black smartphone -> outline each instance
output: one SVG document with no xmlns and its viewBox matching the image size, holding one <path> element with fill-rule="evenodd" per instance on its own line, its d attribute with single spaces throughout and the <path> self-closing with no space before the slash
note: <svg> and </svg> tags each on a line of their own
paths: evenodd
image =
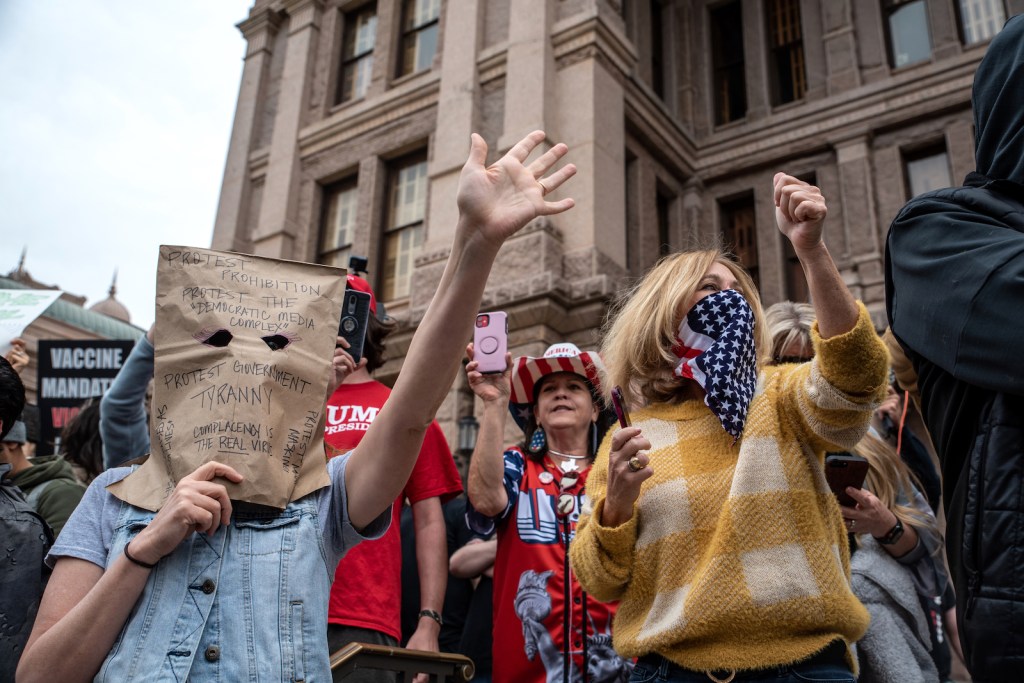
<svg viewBox="0 0 1024 683">
<path fill-rule="evenodd" d="M 611 391 L 611 397 L 613 406 L 621 428 L 625 428 L 631 426 L 631 421 L 623 399 L 622 391 L 619 386 L 614 386 Z"/>
<path fill-rule="evenodd" d="M 849 507 L 855 507 L 857 502 L 845 492 L 847 487 L 862 488 L 865 479 L 869 468 L 869 463 L 865 458 L 848 453 L 831 453 L 826 455 L 825 462 L 825 475 L 829 486 L 841 505 Z"/>
<path fill-rule="evenodd" d="M 357 364 L 362 359 L 366 333 L 370 311 L 370 294 L 361 291 L 350 289 L 346 289 L 343 296 L 342 309 L 338 335 L 347 340 L 349 344 L 348 352 Z"/>
</svg>

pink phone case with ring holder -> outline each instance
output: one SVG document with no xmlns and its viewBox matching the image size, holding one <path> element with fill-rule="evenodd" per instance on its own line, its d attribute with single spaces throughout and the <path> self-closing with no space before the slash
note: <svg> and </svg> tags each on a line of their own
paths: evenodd
<svg viewBox="0 0 1024 683">
<path fill-rule="evenodd" d="M 505 312 L 499 312 L 482 313 L 477 316 L 474 331 L 474 358 L 478 364 L 477 370 L 482 373 L 503 373 L 507 368 L 505 357 L 507 352 L 507 316 Z"/>
</svg>

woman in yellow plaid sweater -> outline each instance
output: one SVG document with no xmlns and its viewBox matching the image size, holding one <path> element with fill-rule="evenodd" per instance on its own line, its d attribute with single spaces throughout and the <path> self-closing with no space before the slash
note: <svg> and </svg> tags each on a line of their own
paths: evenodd
<svg viewBox="0 0 1024 683">
<path fill-rule="evenodd" d="M 821 238 L 827 208 L 819 190 L 780 172 L 773 180 L 777 222 L 801 261 L 817 316 L 813 337 L 817 358 L 801 365 L 760 366 L 769 346 L 758 294 L 747 272 L 717 251 L 681 253 L 662 259 L 622 302 L 611 323 L 602 349 L 611 385 L 621 385 L 627 403 L 634 407 L 632 424 L 605 439 L 595 463 L 570 560 L 582 586 L 600 600 L 621 602 L 614 624 L 614 647 L 622 656 L 639 658 L 631 681 L 824 680 L 853 682 L 855 665 L 849 648 L 866 630 L 869 615 L 850 591 L 846 533 L 838 505 L 825 482 L 822 466 L 825 451 L 851 449 L 864 434 L 873 408 L 885 394 L 887 356 L 865 310 L 848 292 Z"/>
</svg>

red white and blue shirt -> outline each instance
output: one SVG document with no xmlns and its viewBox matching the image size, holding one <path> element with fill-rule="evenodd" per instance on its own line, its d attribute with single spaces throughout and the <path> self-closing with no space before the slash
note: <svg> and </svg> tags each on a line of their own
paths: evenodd
<svg viewBox="0 0 1024 683">
<path fill-rule="evenodd" d="M 546 457 L 543 464 L 530 459 L 517 447 L 509 447 L 504 454 L 504 485 L 509 503 L 498 517 L 485 517 L 469 506 L 467 520 L 474 531 L 484 535 L 497 531 L 498 543 L 494 571 L 493 683 L 562 683 L 566 654 L 571 659 L 569 681 L 628 681 L 630 665 L 615 654 L 611 644 L 611 628 L 615 607 L 587 597 L 571 571 L 566 589 L 567 545 L 574 537 L 589 467 L 580 473 L 575 483 L 560 491 L 564 473 Z M 571 513 L 563 518 L 557 514 L 557 501 L 565 493 L 576 500 Z M 583 675 L 584 652 L 590 669 Z"/>
</svg>

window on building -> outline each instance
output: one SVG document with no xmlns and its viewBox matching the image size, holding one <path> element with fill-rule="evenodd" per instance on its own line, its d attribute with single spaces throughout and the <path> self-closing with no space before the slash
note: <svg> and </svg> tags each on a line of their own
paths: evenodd
<svg viewBox="0 0 1024 683">
<path fill-rule="evenodd" d="M 317 259 L 321 263 L 338 267 L 347 267 L 354 237 L 357 209 L 358 189 L 355 177 L 334 184 L 324 190 L 324 216 Z"/>
<path fill-rule="evenodd" d="M 650 20 L 651 76 L 653 89 L 660 98 L 664 99 L 666 91 L 665 46 L 664 33 L 668 27 L 665 18 L 664 0 L 650 0 L 649 6 Z"/>
<path fill-rule="evenodd" d="M 986 41 L 995 35 L 1001 28 L 1005 22 L 1005 11 L 1002 0 L 959 0 L 959 14 L 963 44 L 970 45 Z"/>
<path fill-rule="evenodd" d="M 930 59 L 932 50 L 926 0 L 882 0 L 887 29 L 890 64 L 894 69 Z"/>
<path fill-rule="evenodd" d="M 806 91 L 806 75 L 799 0 L 767 0 L 767 10 L 769 42 L 771 53 L 774 105 L 782 104 L 801 99 Z"/>
<path fill-rule="evenodd" d="M 415 256 L 422 245 L 424 237 L 423 225 L 426 207 L 427 177 L 427 163 L 425 153 L 419 153 L 396 162 L 392 167 L 389 182 L 389 198 L 383 250 L 382 285 L 381 300 L 390 301 L 408 297 Z"/>
<path fill-rule="evenodd" d="M 377 18 L 375 4 L 370 4 L 352 12 L 346 13 L 343 18 L 342 61 L 339 80 L 337 103 L 342 103 L 364 97 L 371 79 L 373 63 L 373 51 L 375 43 Z"/>
<path fill-rule="evenodd" d="M 712 9 L 710 15 L 713 68 L 715 119 L 718 125 L 745 118 L 747 108 L 744 66 L 744 52 L 741 3 L 736 0 Z"/>
<path fill-rule="evenodd" d="M 398 77 L 431 68 L 437 46 L 439 19 L 441 0 L 402 0 L 402 20 L 401 53 L 398 66 Z"/>
<path fill-rule="evenodd" d="M 944 146 L 940 146 L 904 155 L 904 166 L 909 197 L 914 197 L 926 192 L 951 186 L 952 182 L 948 156 Z"/>
<path fill-rule="evenodd" d="M 723 246 L 734 253 L 740 263 L 750 274 L 756 285 L 760 288 L 754 198 L 752 193 L 741 197 L 720 203 L 720 209 Z"/>
</svg>

